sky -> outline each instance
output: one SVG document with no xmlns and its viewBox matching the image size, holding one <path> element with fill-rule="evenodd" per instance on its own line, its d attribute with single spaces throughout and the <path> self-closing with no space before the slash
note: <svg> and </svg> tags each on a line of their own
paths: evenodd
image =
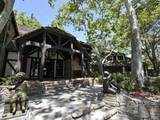
<svg viewBox="0 0 160 120">
<path fill-rule="evenodd" d="M 15 8 L 15 10 L 24 12 L 29 16 L 31 16 L 31 14 L 34 14 L 34 17 L 40 22 L 42 26 L 49 26 L 54 19 L 55 19 L 58 14 L 58 11 L 61 6 L 68 1 L 66 0 L 56 0 L 57 2 L 55 3 L 55 7 L 53 8 L 50 7 L 48 3 L 48 0 L 15 0 L 14 10 Z M 78 40 L 86 42 L 85 38 L 85 34 L 84 32 L 76 31 L 73 26 L 68 26 L 70 27 L 66 27 L 65 30 L 66 31 L 70 33 L 75 36 Z"/>
</svg>

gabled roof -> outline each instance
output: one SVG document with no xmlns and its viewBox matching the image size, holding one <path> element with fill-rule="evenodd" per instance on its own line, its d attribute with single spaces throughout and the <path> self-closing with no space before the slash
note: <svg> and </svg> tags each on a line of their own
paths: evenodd
<svg viewBox="0 0 160 120">
<path fill-rule="evenodd" d="M 59 37 L 63 38 L 60 40 L 65 41 L 65 39 L 69 40 L 76 44 L 78 46 L 82 48 L 83 47 L 89 49 L 87 48 L 91 48 L 92 47 L 88 44 L 83 42 L 78 41 L 76 38 L 76 37 L 69 33 L 65 31 L 55 27 L 42 27 L 38 29 L 34 30 L 23 27 L 21 27 L 18 29 L 22 31 L 20 31 L 21 34 L 13 40 L 17 41 L 16 42 L 16 43 L 21 44 L 26 41 L 31 40 L 42 43 L 42 33 L 46 31 L 48 33 L 53 36 Z M 35 39 L 35 37 L 39 37 L 41 41 L 35 41 L 38 39 Z M 24 34 L 21 33 L 23 32 Z M 41 38 L 40 36 L 41 34 Z"/>
<path fill-rule="evenodd" d="M 33 29 L 34 30 L 26 28 L 21 28 L 23 29 L 19 28 L 23 31 L 20 31 L 26 34 L 22 34 L 20 35 L 16 38 L 14 39 L 18 40 L 21 40 L 29 38 L 33 36 L 35 36 L 45 31 L 49 32 L 53 34 L 62 36 L 71 38 L 75 39 L 75 37 L 69 33 L 66 32 L 62 30 L 55 27 L 42 27 L 40 28 L 35 30 Z"/>
</svg>

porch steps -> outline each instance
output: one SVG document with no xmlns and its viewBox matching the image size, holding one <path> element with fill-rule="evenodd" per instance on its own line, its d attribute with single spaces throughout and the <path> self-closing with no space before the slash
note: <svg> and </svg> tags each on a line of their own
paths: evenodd
<svg viewBox="0 0 160 120">
<path fill-rule="evenodd" d="M 39 82 L 41 81 L 28 81 L 28 83 L 29 91 L 30 95 L 40 95 L 46 93 L 44 94 L 49 93 L 53 93 L 57 88 L 60 89 L 62 88 L 63 90 L 63 87 L 84 87 L 89 85 L 90 84 L 87 78 L 80 78 L 78 79 L 66 80 L 52 81 L 54 80 Z"/>
<path fill-rule="evenodd" d="M 44 92 L 49 91 L 53 90 L 55 85 L 55 81 L 44 81 L 46 82 L 42 82 L 43 87 L 44 86 L 45 90 L 46 91 Z"/>
</svg>

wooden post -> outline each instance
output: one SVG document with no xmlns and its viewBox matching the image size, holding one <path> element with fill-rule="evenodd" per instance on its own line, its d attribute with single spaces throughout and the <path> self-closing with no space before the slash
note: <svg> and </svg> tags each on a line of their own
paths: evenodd
<svg viewBox="0 0 160 120">
<path fill-rule="evenodd" d="M 1 48 L 0 46 L 0 76 L 3 76 L 5 72 L 5 70 L 7 59 L 7 53 L 6 48 L 2 46 Z"/>
<path fill-rule="evenodd" d="M 21 62 L 23 61 L 21 61 L 22 53 L 21 55 L 22 51 L 22 48 L 20 47 L 17 53 L 17 72 L 21 72 L 21 68 L 22 66 Z"/>
<path fill-rule="evenodd" d="M 85 65 L 84 60 L 84 53 L 82 51 L 81 56 L 81 60 L 82 70 L 82 74 L 83 76 L 81 77 L 85 77 L 85 72 L 84 63 Z"/>
<path fill-rule="evenodd" d="M 123 64 L 122 72 L 123 74 L 127 71 L 125 69 L 126 61 L 124 53 L 122 56 L 123 56 L 123 61 L 122 65 Z"/>
<path fill-rule="evenodd" d="M 71 55 L 70 68 L 70 79 L 72 79 L 73 72 L 72 67 L 73 55 L 73 43 L 71 43 L 71 48 L 72 52 L 71 50 Z"/>
<path fill-rule="evenodd" d="M 43 70 L 45 62 L 45 56 L 47 48 L 46 47 L 46 32 L 44 32 L 43 37 L 43 43 L 41 47 L 41 58 L 40 71 L 40 78 L 39 76 L 40 80 L 43 80 Z"/>
<path fill-rule="evenodd" d="M 54 80 L 56 77 L 56 64 L 57 60 L 54 60 Z"/>
<path fill-rule="evenodd" d="M 38 79 L 40 79 L 40 50 L 39 48 L 37 52 L 38 62 Z"/>
</svg>

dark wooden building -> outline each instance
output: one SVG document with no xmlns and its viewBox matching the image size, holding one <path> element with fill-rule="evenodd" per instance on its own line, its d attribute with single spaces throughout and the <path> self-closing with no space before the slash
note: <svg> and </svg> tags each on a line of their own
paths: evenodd
<svg viewBox="0 0 160 120">
<path fill-rule="evenodd" d="M 64 31 L 57 28 L 51 27 L 41 27 L 41 28 L 31 31 L 25 34 L 23 34 L 15 38 L 14 39 L 13 41 L 16 45 L 16 49 L 13 49 L 7 53 L 7 63 L 5 71 L 6 75 L 8 75 L 12 74 L 17 71 L 22 71 L 26 73 L 30 78 L 31 79 L 49 80 L 60 79 L 68 79 L 86 76 L 89 72 L 89 67 L 90 67 L 88 63 L 90 59 L 91 46 L 85 43 L 77 41 L 77 39 L 72 35 Z"/>
<path fill-rule="evenodd" d="M 115 73 L 119 72 L 121 73 L 126 72 L 130 72 L 131 70 L 131 58 L 127 57 L 124 53 L 114 52 L 112 52 L 106 59 L 106 60 L 103 65 L 104 69 L 110 72 L 111 73 Z"/>
<path fill-rule="evenodd" d="M 12 51 L 17 48 L 16 47 L 16 46 L 12 40 L 19 35 L 17 26 L 16 22 L 13 11 L 10 15 L 9 19 L 7 19 L 7 21 L 3 28 L 1 33 L 0 34 L 0 76 L 4 76 L 5 74 L 5 69 L 7 65 L 8 67 L 10 63 L 8 62 L 10 61 L 7 61 L 8 52 Z M 0 26 L 1 27 L 4 25 Z"/>
</svg>

